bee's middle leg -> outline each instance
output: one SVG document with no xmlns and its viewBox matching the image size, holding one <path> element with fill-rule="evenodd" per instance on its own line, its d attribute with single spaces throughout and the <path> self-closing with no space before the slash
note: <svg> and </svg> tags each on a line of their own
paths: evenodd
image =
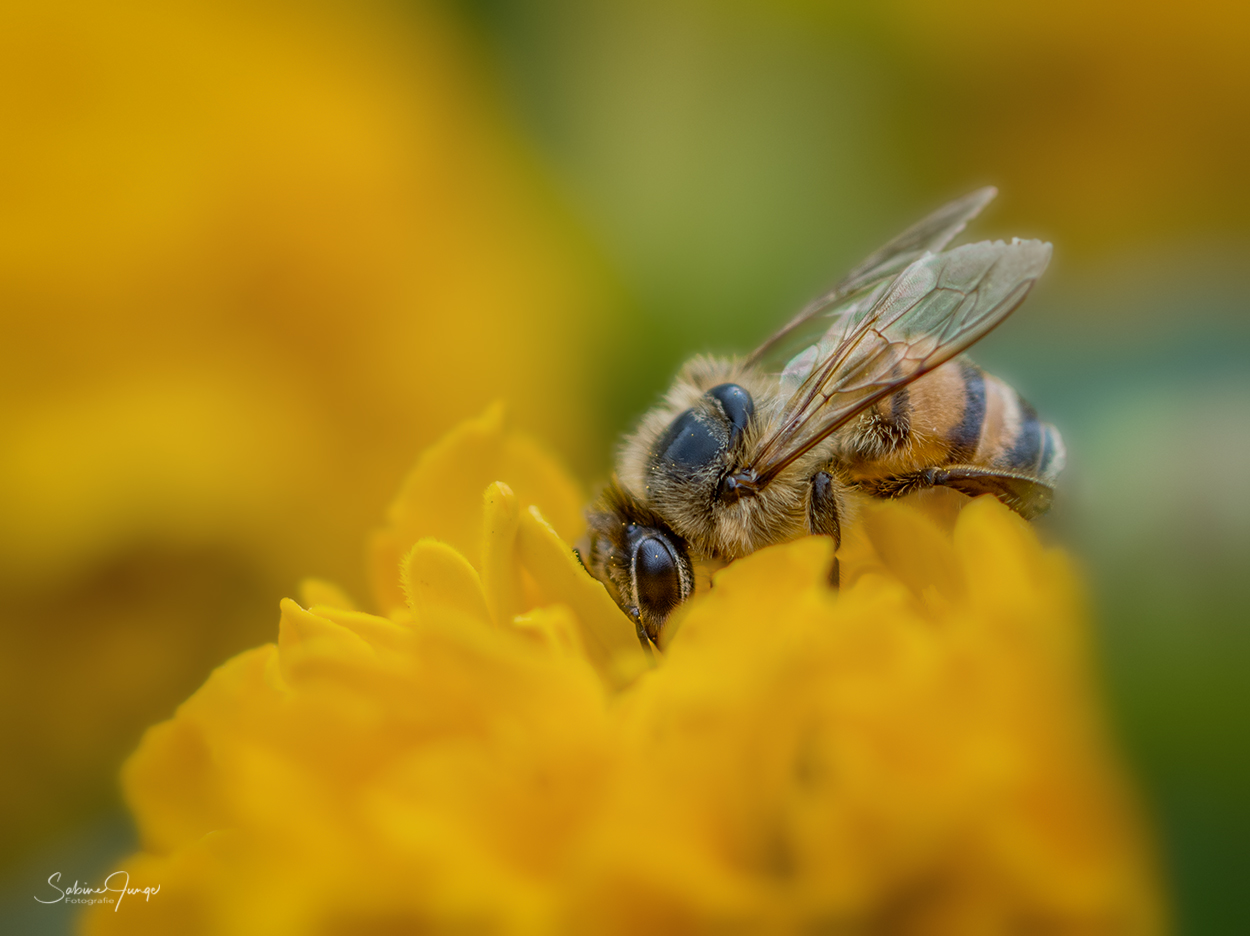
<svg viewBox="0 0 1250 936">
<path fill-rule="evenodd" d="M 840 519 L 841 509 L 839 486 L 830 473 L 824 470 L 816 472 L 811 481 L 808 516 L 809 528 L 812 533 L 831 536 L 835 544 L 835 550 L 840 547 L 841 537 Z M 829 576 L 831 585 L 837 587 L 839 583 L 839 561 L 835 555 Z"/>
</svg>

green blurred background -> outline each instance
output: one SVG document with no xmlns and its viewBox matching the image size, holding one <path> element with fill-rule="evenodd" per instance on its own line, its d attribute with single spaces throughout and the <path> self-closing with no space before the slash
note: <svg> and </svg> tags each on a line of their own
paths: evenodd
<svg viewBox="0 0 1250 936">
<path fill-rule="evenodd" d="M 1156 823 L 1180 933 L 1246 932 L 1244 843 L 1250 839 L 1250 642 L 1242 576 L 1250 557 L 1250 55 L 1250 10 L 1232 2 L 1086 4 L 726 2 L 699 0 L 462 0 L 458 3 L 109 3 L 84 0 L 0 9 L 0 508 L 4 810 L 0 930 L 69 932 L 73 912 L 30 899 L 50 873 L 94 881 L 134 844 L 113 778 L 145 726 L 168 715 L 228 655 L 273 637 L 277 603 L 307 573 L 331 578 L 364 596 L 363 543 L 417 452 L 455 421 L 503 395 L 520 423 L 548 441 L 589 486 L 607 473 L 612 445 L 692 352 L 746 350 L 869 250 L 946 199 L 988 183 L 1002 191 L 975 236 L 1045 236 L 1057 245 L 1049 274 L 1014 318 L 975 349 L 978 362 L 1018 387 L 1066 436 L 1071 462 L 1045 535 L 1068 546 L 1087 570 L 1111 721 Z"/>
</svg>

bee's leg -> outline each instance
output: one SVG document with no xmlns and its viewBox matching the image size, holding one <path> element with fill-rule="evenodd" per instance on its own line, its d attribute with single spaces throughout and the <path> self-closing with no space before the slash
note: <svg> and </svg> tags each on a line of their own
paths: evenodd
<svg viewBox="0 0 1250 936">
<path fill-rule="evenodd" d="M 652 658 L 654 649 L 658 646 L 653 640 L 645 628 L 638 614 L 637 608 L 630 608 L 630 615 L 634 620 L 636 631 L 636 635 L 644 652 Z"/>
<path fill-rule="evenodd" d="M 835 544 L 835 550 L 840 547 L 841 536 L 840 521 L 841 511 L 839 487 L 829 472 L 821 470 L 812 477 L 808 514 L 809 528 L 812 533 L 831 536 Z M 831 585 L 837 587 L 839 583 L 839 561 L 835 555 L 829 576 Z"/>
<path fill-rule="evenodd" d="M 861 485 L 861 489 L 873 496 L 883 498 L 896 498 L 918 490 L 941 486 L 948 487 L 973 497 L 983 494 L 990 494 L 1027 519 L 1032 519 L 1043 513 L 1049 508 L 1053 494 L 1053 485 L 1045 480 L 1014 471 L 970 465 L 946 465 L 929 467 L 905 474 L 885 478 Z"/>
</svg>

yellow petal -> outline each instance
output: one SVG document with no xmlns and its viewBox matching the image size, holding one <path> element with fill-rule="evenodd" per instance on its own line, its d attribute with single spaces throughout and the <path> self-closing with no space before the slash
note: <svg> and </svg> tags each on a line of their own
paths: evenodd
<svg viewBox="0 0 1250 936">
<path fill-rule="evenodd" d="M 586 658 L 586 652 L 581 636 L 581 628 L 577 619 L 570 609 L 563 605 L 553 605 L 535 609 L 525 614 L 516 616 L 512 622 L 514 629 L 538 641 L 559 655 Z"/>
<path fill-rule="evenodd" d="M 523 607 L 521 570 L 516 553 L 516 537 L 520 514 L 520 508 L 515 494 L 505 483 L 495 482 L 487 488 L 484 497 L 484 521 L 481 578 L 488 608 L 495 622 L 501 625 L 508 623 Z"/>
<path fill-rule="evenodd" d="M 297 590 L 300 597 L 300 602 L 303 606 L 311 609 L 315 606 L 326 606 L 348 610 L 355 610 L 356 606 L 347 593 L 334 583 L 314 577 L 309 577 L 301 581 Z"/>
<path fill-rule="evenodd" d="M 346 628 L 363 639 L 374 649 L 397 650 L 406 646 L 412 637 L 412 628 L 395 622 L 390 619 L 357 611 L 351 611 L 329 606 L 320 605 L 310 608 L 309 612 Z"/>
<path fill-rule="evenodd" d="M 933 520 L 910 505 L 895 503 L 865 504 L 859 520 L 880 557 L 893 573 L 909 587 L 917 597 L 924 598 L 936 592 L 948 601 L 956 600 L 963 591 L 962 575 L 950 539 Z"/>
<path fill-rule="evenodd" d="M 291 599 L 283 599 L 280 604 L 281 612 L 278 644 L 281 675 L 290 683 L 296 683 L 307 674 L 309 661 L 328 662 L 332 665 L 369 666 L 376 658 L 373 648 L 366 640 L 348 628 L 304 609 Z"/>
<path fill-rule="evenodd" d="M 586 499 L 555 461 L 528 438 L 505 427 L 503 406 L 496 403 L 480 417 L 463 423 L 423 454 L 388 511 L 389 527 L 400 549 L 406 549 L 421 538 L 431 537 L 447 543 L 461 553 L 473 566 L 480 568 L 482 549 L 481 492 L 494 482 L 501 481 L 514 491 L 520 504 L 538 504 L 564 539 L 574 541 L 584 529 L 582 510 Z"/>
<path fill-rule="evenodd" d="M 750 606 L 738 606 L 739 617 L 746 611 L 758 613 L 760 620 L 767 620 L 769 604 L 779 596 L 785 596 L 818 583 L 828 586 L 834 552 L 832 540 L 827 537 L 806 537 L 790 543 L 764 548 L 748 556 L 749 561 L 732 563 L 716 573 L 713 579 L 713 590 L 719 589 L 722 595 L 736 602 L 752 602 Z"/>
<path fill-rule="evenodd" d="M 153 726 L 145 734 L 139 748 L 127 762 L 122 777 L 123 785 L 134 810 L 144 849 L 155 854 L 166 854 L 182 843 L 196 839 L 218 827 L 222 821 L 223 811 L 217 797 L 218 792 L 208 773 L 213 756 L 201 727 L 188 719 L 175 719 Z"/>
<path fill-rule="evenodd" d="M 408 602 L 419 623 L 423 617 L 436 615 L 440 609 L 449 609 L 487 623 L 491 620 L 479 575 L 462 554 L 448 544 L 432 539 L 423 539 L 412 548 L 402 563 L 401 578 Z"/>
<path fill-rule="evenodd" d="M 970 575 L 984 586 L 1002 595 L 1023 594 L 1033 591 L 1043 574 L 1042 551 L 1035 532 L 1030 525 L 993 497 L 983 496 L 971 501 L 961 513 L 954 532 L 954 545 Z"/>
<path fill-rule="evenodd" d="M 564 603 L 574 611 L 581 627 L 582 640 L 591 659 L 612 684 L 619 686 L 627 684 L 650 666 L 650 659 L 639 642 L 635 626 L 608 595 L 603 585 L 588 574 L 569 547 L 536 508 L 532 506 L 520 516 L 517 536 L 518 550 L 521 560 L 549 601 Z"/>
<path fill-rule="evenodd" d="M 405 549 L 400 546 L 394 531 L 387 529 L 375 530 L 370 536 L 367 547 L 368 572 L 377 608 L 384 614 L 392 618 L 400 610 L 407 612 L 407 601 L 401 579 L 400 571 Z"/>
<path fill-rule="evenodd" d="M 270 644 L 242 653 L 218 667 L 199 691 L 178 709 L 173 719 L 149 728 L 136 751 L 122 768 L 122 785 L 146 850 L 163 855 L 228 823 L 225 800 L 212 775 L 214 752 L 211 737 L 213 724 L 221 718 L 220 713 L 254 705 L 259 696 L 276 697 L 268 670 L 277 661 L 277 648 Z M 253 718 L 264 708 L 258 705 L 252 712 Z"/>
<path fill-rule="evenodd" d="M 682 642 L 689 642 L 702 627 L 722 628 L 740 626 L 753 631 L 771 621 L 798 596 L 815 588 L 832 596 L 829 578 L 834 556 L 833 540 L 827 537 L 816 536 L 762 549 L 719 570 L 713 575 L 713 588 L 700 598 L 686 603 L 666 624 L 662 636 L 662 647 L 666 650 L 674 644 L 678 634 L 686 631 L 688 621 L 693 625 Z"/>
</svg>

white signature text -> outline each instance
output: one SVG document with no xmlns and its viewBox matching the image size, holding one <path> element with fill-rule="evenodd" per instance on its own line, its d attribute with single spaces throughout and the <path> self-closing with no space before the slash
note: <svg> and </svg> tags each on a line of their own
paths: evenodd
<svg viewBox="0 0 1250 936">
<path fill-rule="evenodd" d="M 117 871 L 106 877 L 101 887 L 93 888 L 87 884 L 81 884 L 76 880 L 73 885 L 66 887 L 58 886 L 62 872 L 56 872 L 49 877 L 48 884 L 59 896 L 46 900 L 35 896 L 36 901 L 45 904 L 55 904 L 63 901 L 67 903 L 114 903 L 114 912 L 118 909 L 124 896 L 129 895 L 143 895 L 146 902 L 150 902 L 151 897 L 159 892 L 161 886 L 131 887 L 129 873 L 125 871 Z"/>
</svg>

